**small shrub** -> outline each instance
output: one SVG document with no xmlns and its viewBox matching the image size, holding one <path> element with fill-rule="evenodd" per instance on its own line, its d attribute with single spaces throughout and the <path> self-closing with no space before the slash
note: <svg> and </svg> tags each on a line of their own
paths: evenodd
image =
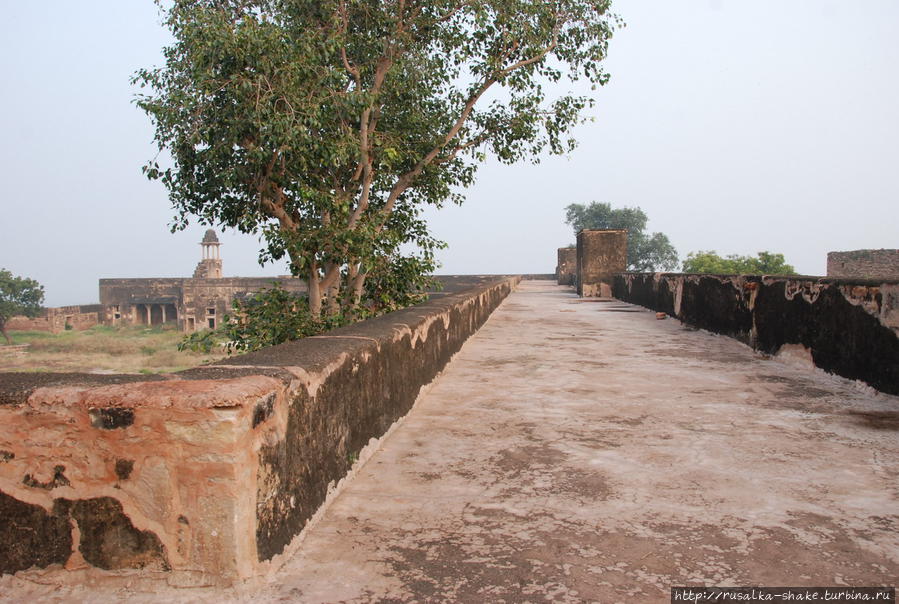
<svg viewBox="0 0 899 604">
<path fill-rule="evenodd" d="M 226 339 L 229 350 L 251 351 L 316 334 L 346 323 L 340 316 L 333 316 L 321 321 L 316 321 L 310 316 L 307 297 L 286 291 L 277 284 L 270 289 L 262 290 L 244 300 L 236 299 L 232 302 L 233 315 L 225 315 L 225 323 L 220 330 Z"/>
</svg>

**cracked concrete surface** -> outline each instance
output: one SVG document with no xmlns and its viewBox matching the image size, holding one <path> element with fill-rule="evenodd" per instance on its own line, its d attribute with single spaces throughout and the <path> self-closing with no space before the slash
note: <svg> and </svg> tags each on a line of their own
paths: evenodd
<svg viewBox="0 0 899 604">
<path fill-rule="evenodd" d="M 133 577 L 89 574 L 89 585 L 44 589 L 37 570 L 0 580 L 3 599 L 32 595 L 61 600 L 106 597 L 132 600 L 359 602 L 667 602 L 671 585 L 896 585 L 899 559 L 899 399 L 819 372 L 763 357 L 734 340 L 689 329 L 674 320 L 657 321 L 655 313 L 613 300 L 580 300 L 567 287 L 527 280 L 508 298 L 463 349 L 305 535 L 301 548 L 266 584 L 226 591 L 179 590 Z"/>
</svg>

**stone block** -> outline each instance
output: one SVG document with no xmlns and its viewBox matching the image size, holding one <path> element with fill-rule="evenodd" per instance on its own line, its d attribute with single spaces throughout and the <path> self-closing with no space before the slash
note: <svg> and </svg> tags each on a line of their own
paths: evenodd
<svg viewBox="0 0 899 604">
<path fill-rule="evenodd" d="M 558 248 L 557 259 L 556 276 L 558 285 L 575 285 L 575 281 L 577 262 L 577 249 L 573 247 Z"/>
<path fill-rule="evenodd" d="M 614 276 L 627 270 L 627 229 L 612 229 L 604 230 L 584 229 L 577 234 L 576 263 L 577 290 L 579 295 L 587 297 L 611 297 Z"/>
</svg>

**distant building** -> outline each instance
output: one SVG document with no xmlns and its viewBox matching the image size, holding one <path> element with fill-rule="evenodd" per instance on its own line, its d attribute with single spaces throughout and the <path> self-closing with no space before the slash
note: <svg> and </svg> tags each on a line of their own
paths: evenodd
<svg viewBox="0 0 899 604">
<path fill-rule="evenodd" d="M 302 293 L 307 291 L 306 282 L 291 276 L 247 278 L 222 276 L 222 262 L 220 254 L 220 243 L 214 230 L 208 229 L 201 242 L 201 258 L 191 278 L 155 278 L 103 279 L 99 280 L 100 311 L 99 322 L 109 325 L 158 325 L 175 322 L 182 331 L 190 332 L 205 328 L 214 328 L 218 326 L 224 314 L 230 311 L 233 300 L 270 287 L 276 282 L 289 292 Z"/>
<path fill-rule="evenodd" d="M 827 277 L 864 278 L 899 280 L 899 249 L 864 249 L 851 251 L 829 252 L 827 256 Z"/>
</svg>

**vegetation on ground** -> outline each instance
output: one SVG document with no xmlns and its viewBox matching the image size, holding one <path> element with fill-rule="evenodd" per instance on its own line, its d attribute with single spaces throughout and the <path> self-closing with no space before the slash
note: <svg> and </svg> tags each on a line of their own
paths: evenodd
<svg viewBox="0 0 899 604">
<path fill-rule="evenodd" d="M 566 207 L 566 223 L 572 226 L 575 233 L 583 229 L 628 229 L 627 245 L 628 270 L 640 272 L 668 271 L 676 269 L 679 261 L 677 252 L 665 234 L 658 232 L 650 234 L 645 233 L 648 216 L 638 207 L 630 207 L 612 208 L 610 203 L 592 202 L 588 204 L 571 204 Z"/>
<path fill-rule="evenodd" d="M 9 271 L 5 269 L 0 269 L 0 331 L 9 345 L 13 343 L 7 332 L 6 323 L 13 316 L 23 315 L 32 318 L 36 317 L 41 312 L 44 295 L 44 289 L 38 282 L 30 278 L 16 277 Z"/>
<path fill-rule="evenodd" d="M 183 334 L 172 326 L 140 326 L 116 328 L 105 326 L 97 326 L 83 331 L 67 331 L 57 334 L 33 331 L 9 331 L 14 344 L 29 344 L 25 351 L 3 353 L 0 347 L 0 371 L 36 371 L 114 373 L 163 373 L 177 371 L 204 364 L 228 356 L 225 351 L 218 349 L 206 353 L 176 350 Z"/>
<path fill-rule="evenodd" d="M 154 121 L 156 144 L 172 158 L 168 167 L 151 160 L 144 168 L 149 178 L 163 181 L 175 209 L 174 228 L 183 228 L 193 216 L 202 223 L 262 235 L 261 262 L 288 257 L 291 272 L 309 282 L 308 315 L 313 322 L 357 320 L 372 311 L 406 304 L 427 287 L 435 266 L 434 254 L 443 244 L 432 237 L 420 215 L 424 207 L 462 201 L 461 189 L 471 184 L 488 153 L 502 162 L 538 161 L 542 151 L 564 154 L 576 145 L 570 134 L 594 99 L 588 94 L 547 94 L 564 78 L 603 85 L 609 78 L 600 65 L 618 18 L 608 13 L 609 0 L 471 0 L 407 0 L 403 2 L 372 2 L 368 0 L 264 0 L 248 2 L 205 2 L 174 0 L 164 3 L 163 20 L 173 36 L 162 67 L 138 71 L 133 81 L 148 91 L 136 100 Z"/>
<path fill-rule="evenodd" d="M 755 257 L 732 254 L 724 257 L 720 256 L 714 251 L 698 251 L 689 253 L 683 264 L 683 272 L 688 273 L 711 274 L 793 275 L 797 274 L 794 267 L 786 263 L 784 255 L 765 251 L 759 252 Z"/>
</svg>

